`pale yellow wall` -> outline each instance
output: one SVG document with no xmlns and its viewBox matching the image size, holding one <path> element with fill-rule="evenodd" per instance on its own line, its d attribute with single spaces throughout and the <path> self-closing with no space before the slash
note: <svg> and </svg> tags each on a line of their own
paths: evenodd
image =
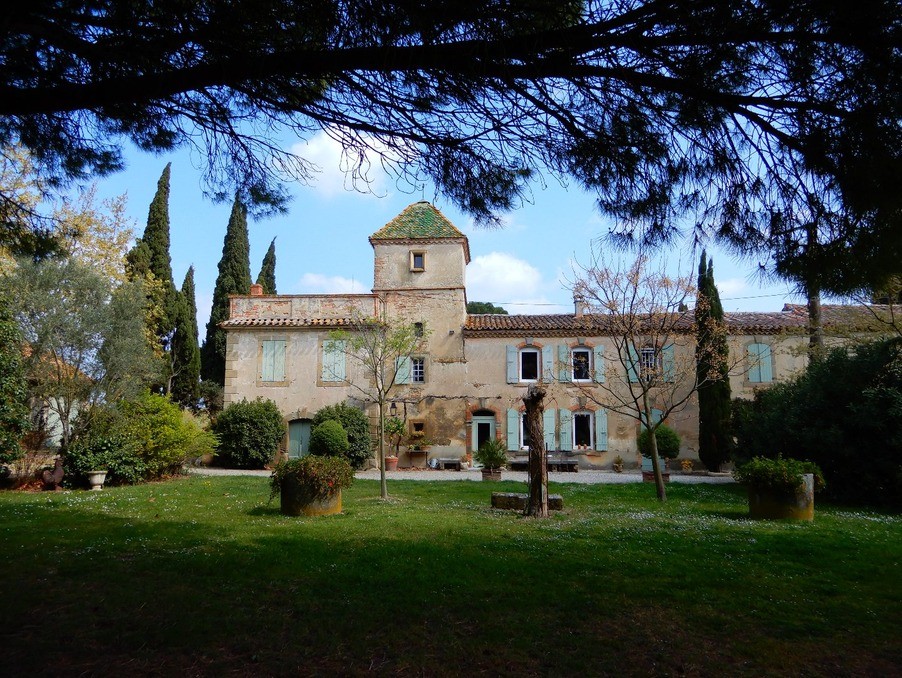
<svg viewBox="0 0 902 678">
<path fill-rule="evenodd" d="M 382 243 L 377 241 L 374 245 L 374 291 L 406 289 L 433 289 L 453 287 L 463 288 L 465 284 L 465 253 L 462 242 L 448 241 L 432 243 L 416 243 L 412 244 Z M 410 271 L 409 255 L 410 251 L 426 251 L 425 270 L 420 272 Z"/>
</svg>

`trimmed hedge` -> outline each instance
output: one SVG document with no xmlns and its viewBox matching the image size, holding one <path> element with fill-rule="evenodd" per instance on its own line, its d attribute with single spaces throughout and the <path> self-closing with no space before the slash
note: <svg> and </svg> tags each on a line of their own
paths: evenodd
<svg viewBox="0 0 902 678">
<path fill-rule="evenodd" d="M 659 457 L 666 459 L 674 459 L 678 457 L 680 449 L 680 437 L 674 430 L 663 424 L 656 428 L 655 435 Z M 638 445 L 640 451 L 643 456 L 651 458 L 651 442 L 649 429 L 644 429 L 639 436 Z"/>
<path fill-rule="evenodd" d="M 245 400 L 231 404 L 216 417 L 212 428 L 219 438 L 218 462 L 224 466 L 245 469 L 261 469 L 273 461 L 285 434 L 285 425 L 281 413 L 274 401 L 258 398 L 253 401 Z"/>
<path fill-rule="evenodd" d="M 311 454 L 319 456 L 325 456 L 346 457 L 349 449 L 349 443 L 347 433 L 338 421 L 329 419 L 323 422 L 312 430 L 309 445 Z"/>
<path fill-rule="evenodd" d="M 349 445 L 348 452 L 344 455 L 354 469 L 360 469 L 372 455 L 369 420 L 363 410 L 343 403 L 331 406 L 326 406 L 316 413 L 312 421 L 314 428 L 327 420 L 335 420 L 339 422 L 347 433 Z"/>
</svg>

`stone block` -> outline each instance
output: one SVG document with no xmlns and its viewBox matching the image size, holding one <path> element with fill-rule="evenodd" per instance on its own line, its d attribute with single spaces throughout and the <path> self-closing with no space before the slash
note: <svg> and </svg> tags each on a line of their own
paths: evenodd
<svg viewBox="0 0 902 678">
<path fill-rule="evenodd" d="M 515 493 L 493 492 L 492 497 L 491 504 L 493 508 L 508 510 L 525 510 L 529 496 L 525 493 Z M 554 494 L 550 494 L 548 500 L 549 510 L 563 510 L 563 502 L 562 495 Z"/>
</svg>

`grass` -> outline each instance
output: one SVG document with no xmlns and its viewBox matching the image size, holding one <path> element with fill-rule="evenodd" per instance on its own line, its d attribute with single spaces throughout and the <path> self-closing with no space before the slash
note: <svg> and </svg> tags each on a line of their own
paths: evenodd
<svg viewBox="0 0 902 678">
<path fill-rule="evenodd" d="M 293 675 L 370 673 L 400 675 L 509 674 L 532 675 L 897 675 L 901 665 L 902 517 L 818 505 L 815 523 L 755 522 L 745 519 L 746 503 L 740 487 L 671 484 L 668 504 L 658 505 L 649 485 L 552 485 L 565 499 L 565 511 L 541 522 L 488 508 L 491 490 L 521 491 L 521 484 L 391 482 L 392 501 L 380 502 L 376 481 L 358 481 L 344 493 L 344 515 L 322 518 L 281 517 L 277 501 L 267 506 L 267 479 L 258 477 L 192 478 L 93 493 L 0 493 L 1 675 Z"/>
</svg>

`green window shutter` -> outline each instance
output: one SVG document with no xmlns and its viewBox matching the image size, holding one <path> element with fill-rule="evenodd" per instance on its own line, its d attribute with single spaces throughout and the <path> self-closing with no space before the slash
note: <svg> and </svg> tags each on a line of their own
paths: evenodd
<svg viewBox="0 0 902 678">
<path fill-rule="evenodd" d="M 346 380 L 345 347 L 346 342 L 343 340 L 326 340 L 323 344 L 323 354 L 321 380 L 324 382 L 333 382 L 342 381 Z"/>
<path fill-rule="evenodd" d="M 665 382 L 674 382 L 675 378 L 675 348 L 673 344 L 664 346 L 662 350 L 662 356 L 663 378 Z"/>
<path fill-rule="evenodd" d="M 572 412 L 567 409 L 559 409 L 560 424 L 559 441 L 559 449 L 563 451 L 572 451 L 573 447 L 572 418 Z"/>
<path fill-rule="evenodd" d="M 558 345 L 558 379 L 562 382 L 567 382 L 571 381 L 572 366 L 570 352 L 568 345 Z"/>
<path fill-rule="evenodd" d="M 758 343 L 748 345 L 749 379 L 750 382 L 759 383 L 767 383 L 773 381 L 772 356 L 771 348 L 768 344 Z"/>
<path fill-rule="evenodd" d="M 541 349 L 542 363 L 542 371 L 540 375 L 540 380 L 546 382 L 554 380 L 555 371 L 554 370 L 554 347 L 549 345 L 550 346 L 545 346 Z"/>
<path fill-rule="evenodd" d="M 594 381 L 598 383 L 605 383 L 605 372 L 604 349 L 604 345 L 593 347 L 594 373 Z"/>
<path fill-rule="evenodd" d="M 507 447 L 508 451 L 519 451 L 519 412 L 514 409 L 507 409 L 507 416 L 506 427 Z"/>
<path fill-rule="evenodd" d="M 506 371 L 507 383 L 518 383 L 519 379 L 518 358 L 519 357 L 518 350 L 515 346 L 508 345 L 506 348 Z"/>
<path fill-rule="evenodd" d="M 262 341 L 262 348 L 261 373 L 261 381 L 266 382 L 270 382 L 274 381 L 273 374 L 273 367 L 274 341 Z"/>
<path fill-rule="evenodd" d="M 608 430 L 607 411 L 604 409 L 599 409 L 594 413 L 596 429 L 595 449 L 599 451 L 606 451 L 608 448 Z"/>
<path fill-rule="evenodd" d="M 634 383 L 638 382 L 639 362 L 639 355 L 634 345 L 631 342 L 628 346 L 627 369 L 629 382 Z"/>
<path fill-rule="evenodd" d="M 546 451 L 550 451 L 556 449 L 555 438 L 555 414 L 553 409 L 546 409 L 543 413 L 543 429 L 544 443 Z"/>
<path fill-rule="evenodd" d="M 410 356 L 402 356 L 397 359 L 396 364 L 395 384 L 409 384 L 411 379 L 411 370 L 412 362 Z"/>
</svg>

